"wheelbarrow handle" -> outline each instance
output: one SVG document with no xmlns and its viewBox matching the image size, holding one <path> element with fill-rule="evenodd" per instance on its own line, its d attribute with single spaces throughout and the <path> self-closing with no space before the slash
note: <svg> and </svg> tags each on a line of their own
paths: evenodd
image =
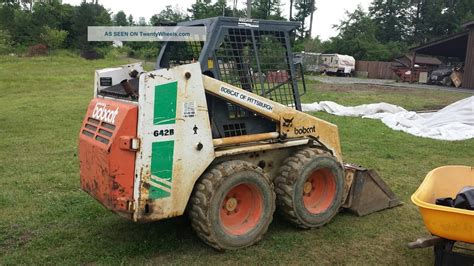
<svg viewBox="0 0 474 266">
<path fill-rule="evenodd" d="M 443 243 L 443 242 L 447 240 L 438 236 L 433 235 L 433 236 L 418 238 L 416 241 L 408 243 L 408 248 L 412 249 L 425 248 L 435 246 L 437 246 Z"/>
</svg>

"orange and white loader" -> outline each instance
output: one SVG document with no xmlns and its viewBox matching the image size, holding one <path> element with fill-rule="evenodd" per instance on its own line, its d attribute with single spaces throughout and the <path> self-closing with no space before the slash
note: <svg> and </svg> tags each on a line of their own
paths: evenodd
<svg viewBox="0 0 474 266">
<path fill-rule="evenodd" d="M 139 63 L 96 71 L 94 97 L 89 106 L 79 136 L 79 151 L 81 184 L 83 189 L 110 210 L 132 221 L 153 221 L 188 214 L 198 236 L 211 246 L 219 250 L 236 249 L 252 245 L 261 239 L 269 227 L 276 209 L 290 222 L 301 228 L 316 228 L 327 224 L 343 207 L 361 215 L 398 205 L 399 201 L 374 171 L 344 164 L 337 126 L 311 115 L 301 112 L 297 102 L 290 104 L 276 101 L 275 92 L 286 86 L 294 90 L 297 78 L 288 43 L 280 42 L 285 49 L 282 54 L 287 62 L 274 71 L 265 69 L 271 63 L 226 58 L 221 59 L 219 49 L 225 44 L 226 34 L 214 43 L 212 36 L 204 43 L 195 63 L 182 60 L 181 65 L 162 67 L 146 72 Z M 233 33 L 248 34 L 256 42 L 260 33 L 288 36 L 275 34 L 279 22 L 272 26 L 273 34 L 262 27 L 273 22 L 259 21 L 257 28 L 247 20 L 244 25 L 234 18 L 216 18 L 209 26 L 208 34 L 215 34 L 224 29 L 231 37 Z M 259 75 L 260 84 L 274 84 L 270 93 L 258 93 L 255 86 L 244 83 Z M 166 55 L 166 50 L 177 43 L 164 45 L 157 65 L 177 54 Z M 240 46 L 235 44 L 232 49 L 251 47 L 258 50 L 259 46 L 246 41 Z M 224 79 L 223 75 L 235 75 L 234 85 Z M 210 57 L 206 47 L 211 47 L 215 58 Z M 241 56 L 252 56 L 248 51 Z M 240 56 L 234 51 L 233 56 Z"/>
</svg>

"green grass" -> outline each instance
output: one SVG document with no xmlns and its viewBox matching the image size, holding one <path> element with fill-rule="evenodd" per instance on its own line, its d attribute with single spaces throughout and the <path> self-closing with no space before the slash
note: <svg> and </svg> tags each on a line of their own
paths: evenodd
<svg viewBox="0 0 474 266">
<path fill-rule="evenodd" d="M 467 93 L 451 92 L 436 90 L 405 88 L 399 88 L 386 86 L 358 84 L 354 85 L 346 84 L 338 84 L 331 85 L 319 83 L 309 85 L 308 94 L 302 97 L 302 101 L 306 103 L 317 101 L 333 101 L 341 104 L 351 106 L 372 103 L 385 102 L 398 105 L 410 110 L 430 110 L 439 109 L 456 101 L 474 95 Z"/>
<path fill-rule="evenodd" d="M 364 217 L 357 217 L 345 213 L 339 214 L 329 225 L 317 230 L 301 231 L 276 216 L 264 240 L 257 245 L 239 251 L 222 253 L 216 252 L 201 242 L 192 231 L 188 220 L 184 217 L 146 224 L 133 224 L 108 211 L 80 189 L 77 153 L 78 132 L 88 104 L 92 96 L 93 70 L 129 62 L 125 60 L 109 60 L 87 61 L 74 57 L 63 57 L 29 58 L 0 57 L 0 264 L 76 264 L 97 263 L 102 264 L 135 263 L 224 264 L 320 264 L 428 264 L 432 263 L 432 250 L 408 250 L 405 243 L 427 234 L 417 210 L 409 201 L 409 197 L 416 189 L 428 171 L 438 166 L 449 164 L 471 164 L 474 156 L 474 141 L 447 142 L 425 139 L 390 130 L 379 121 L 356 118 L 338 117 L 322 113 L 315 115 L 339 125 L 345 160 L 376 169 L 406 205 Z M 305 102 L 333 100 L 346 105 L 384 101 L 401 105 L 410 109 L 424 109 L 444 105 L 467 96 L 463 94 L 414 90 L 388 91 L 372 88 L 357 88 L 336 91 L 337 87 L 311 83 Z"/>
</svg>

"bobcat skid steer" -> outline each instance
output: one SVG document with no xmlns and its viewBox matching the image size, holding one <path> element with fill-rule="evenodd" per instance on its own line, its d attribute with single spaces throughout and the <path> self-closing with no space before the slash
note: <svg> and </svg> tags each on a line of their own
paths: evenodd
<svg viewBox="0 0 474 266">
<path fill-rule="evenodd" d="M 341 209 L 345 208 L 362 215 L 398 205 L 399 201 L 374 171 L 344 164 L 337 126 L 302 112 L 297 77 L 303 79 L 301 66 L 293 64 L 290 37 L 297 24 L 290 22 L 244 20 L 220 17 L 180 24 L 207 26 L 207 42 L 171 42 L 164 44 L 158 58 L 156 70 L 145 72 L 139 63 L 96 71 L 94 97 L 89 106 L 79 136 L 80 175 L 82 188 L 109 209 L 132 221 L 153 221 L 188 214 L 193 228 L 206 243 L 219 250 L 243 248 L 259 241 L 267 230 L 276 209 L 292 223 L 301 228 L 316 228 L 328 223 Z"/>
</svg>

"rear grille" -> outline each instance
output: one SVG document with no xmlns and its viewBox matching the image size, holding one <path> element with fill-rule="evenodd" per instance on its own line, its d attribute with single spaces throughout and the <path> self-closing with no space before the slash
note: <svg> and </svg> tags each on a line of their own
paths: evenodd
<svg viewBox="0 0 474 266">
<path fill-rule="evenodd" d="M 115 129 L 115 125 L 108 123 L 92 118 L 88 118 L 86 123 L 81 131 L 82 134 L 88 137 L 96 140 L 100 142 L 105 144 L 109 144 L 112 137 Z"/>
</svg>

